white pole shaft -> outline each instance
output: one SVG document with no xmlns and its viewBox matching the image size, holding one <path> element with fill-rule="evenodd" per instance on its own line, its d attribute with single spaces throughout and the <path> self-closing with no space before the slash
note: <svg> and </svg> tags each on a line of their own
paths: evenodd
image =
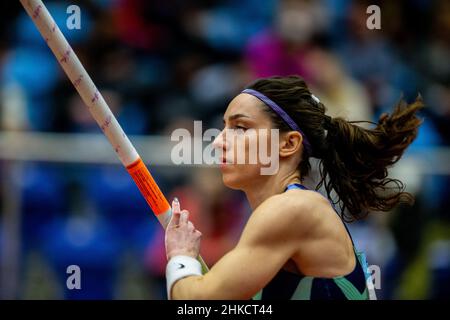
<svg viewBox="0 0 450 320">
<path fill-rule="evenodd" d="M 146 171 L 145 165 L 141 163 L 139 155 L 123 130 L 89 75 L 43 3 L 39 0 L 19 0 L 22 4 L 55 56 L 61 66 L 78 92 L 95 120 L 109 141 L 122 163 L 127 169 L 134 164 L 139 164 L 138 171 Z M 150 183 L 151 190 L 143 190 L 140 188 L 145 188 L 146 180 L 141 185 L 137 183 L 140 190 L 164 227 L 166 226 L 170 217 L 170 208 L 161 192 L 155 183 Z M 139 176 L 139 180 L 148 179 L 148 170 Z M 163 205 L 158 207 L 159 202 Z"/>
</svg>

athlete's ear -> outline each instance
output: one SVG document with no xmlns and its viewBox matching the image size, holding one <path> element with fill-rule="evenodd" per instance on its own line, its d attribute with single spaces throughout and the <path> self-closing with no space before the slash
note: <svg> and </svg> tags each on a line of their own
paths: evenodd
<svg viewBox="0 0 450 320">
<path fill-rule="evenodd" d="M 303 137 L 302 136 L 299 132 L 295 131 L 290 131 L 280 135 L 279 151 L 280 157 L 287 157 L 298 152 L 301 146 L 303 141 Z"/>
</svg>

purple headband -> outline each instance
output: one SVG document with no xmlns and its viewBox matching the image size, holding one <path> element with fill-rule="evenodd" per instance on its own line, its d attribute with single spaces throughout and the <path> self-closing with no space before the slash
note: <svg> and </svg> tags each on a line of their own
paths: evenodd
<svg viewBox="0 0 450 320">
<path fill-rule="evenodd" d="M 272 109 L 276 114 L 280 116 L 291 129 L 297 131 L 302 134 L 303 140 L 303 144 L 307 153 L 311 154 L 312 149 L 310 144 L 306 136 L 299 127 L 293 119 L 279 106 L 272 100 L 263 94 L 255 90 L 251 89 L 246 89 L 241 92 L 246 93 L 254 96 L 259 99 Z"/>
</svg>

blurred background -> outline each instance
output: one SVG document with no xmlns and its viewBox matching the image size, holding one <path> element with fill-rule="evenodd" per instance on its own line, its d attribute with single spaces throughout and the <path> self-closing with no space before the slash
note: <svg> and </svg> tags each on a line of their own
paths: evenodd
<svg viewBox="0 0 450 320">
<path fill-rule="evenodd" d="M 428 106 L 420 115 L 425 119 L 418 137 L 391 173 L 404 181 L 416 198 L 414 207 L 400 207 L 389 213 L 375 213 L 366 220 L 349 225 L 358 248 L 366 251 L 369 264 L 380 266 L 382 287 L 377 289 L 378 299 L 429 299 L 450 298 L 450 2 L 443 0 L 363 1 L 341 0 L 191 0 L 94 0 L 89 1 L 45 1 L 46 5 L 151 171 L 167 198 L 179 197 L 183 207 L 191 211 L 194 222 L 203 234 L 201 253 L 210 267 L 235 245 L 250 211 L 244 195 L 224 188 L 218 169 L 206 165 L 176 166 L 170 160 L 170 133 L 177 128 L 192 130 L 194 120 L 203 120 L 203 130 L 222 127 L 222 116 L 229 101 L 249 82 L 259 77 L 296 74 L 303 76 L 316 96 L 326 105 L 329 114 L 355 120 L 377 120 L 381 113 L 389 112 L 402 95 L 411 102 L 420 92 Z M 18 1 L 1 1 L 0 40 L 0 299 L 165 299 L 165 260 L 163 231 L 131 179 L 121 165 L 76 92 Z M 366 8 L 373 3 L 381 7 L 381 30 L 368 30 Z M 66 8 L 73 3 L 81 8 L 81 30 L 68 30 Z M 81 268 L 81 290 L 68 290 L 66 268 L 73 263 Z M 309 183 L 314 187 L 314 170 Z"/>
</svg>

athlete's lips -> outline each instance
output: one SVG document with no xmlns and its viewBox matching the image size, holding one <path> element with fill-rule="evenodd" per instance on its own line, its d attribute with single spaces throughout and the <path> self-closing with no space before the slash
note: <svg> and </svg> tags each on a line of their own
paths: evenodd
<svg viewBox="0 0 450 320">
<path fill-rule="evenodd" d="M 220 160 L 220 167 L 222 167 L 232 164 L 232 162 L 227 160 L 226 157 L 221 157 Z"/>
</svg>

